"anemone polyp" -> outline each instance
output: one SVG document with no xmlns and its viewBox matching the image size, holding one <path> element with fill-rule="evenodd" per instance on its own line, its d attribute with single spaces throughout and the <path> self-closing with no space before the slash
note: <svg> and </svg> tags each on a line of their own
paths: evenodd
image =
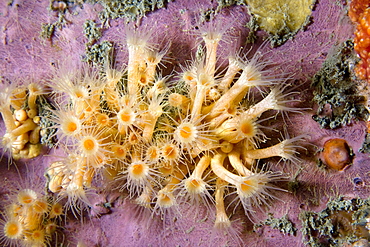
<svg viewBox="0 0 370 247">
<path fill-rule="evenodd" d="M 53 218 L 61 216 L 63 213 L 63 206 L 59 203 L 55 202 L 57 203 L 52 204 L 50 212 L 50 218 Z"/>
<path fill-rule="evenodd" d="M 145 156 L 147 160 L 151 162 L 155 162 L 159 160 L 161 152 L 160 148 L 154 145 L 152 145 L 148 147 L 146 151 L 146 155 Z"/>
<path fill-rule="evenodd" d="M 206 191 L 207 190 L 206 185 L 206 183 L 201 179 L 194 178 L 190 177 L 191 178 L 186 179 L 184 184 L 187 191 L 192 194 L 200 194 Z"/>
<path fill-rule="evenodd" d="M 163 145 L 161 149 L 161 154 L 165 159 L 170 161 L 174 161 L 180 157 L 180 152 L 178 147 L 174 144 L 170 143 L 167 143 Z"/>
<path fill-rule="evenodd" d="M 37 193 L 34 191 L 30 189 L 24 189 L 19 192 L 17 196 L 18 200 L 18 201 L 21 205 L 28 206 L 33 205 L 36 201 L 37 197 Z"/>
<path fill-rule="evenodd" d="M 123 125 L 130 125 L 134 123 L 135 119 L 135 113 L 131 110 L 133 109 L 128 108 L 124 108 L 117 113 L 118 121 Z"/>
<path fill-rule="evenodd" d="M 147 164 L 143 162 L 134 162 L 136 163 L 131 163 L 128 168 L 128 173 L 131 179 L 136 180 L 142 180 L 146 178 L 148 176 L 149 172 L 149 168 Z"/>
<path fill-rule="evenodd" d="M 166 191 L 159 191 L 157 197 L 157 202 L 156 202 L 158 207 L 165 209 L 165 208 L 169 208 L 173 206 L 174 206 L 175 202 L 175 198 L 174 198 L 173 194 Z"/>
<path fill-rule="evenodd" d="M 67 135 L 72 135 L 79 134 L 81 130 L 81 123 L 77 117 L 71 116 L 64 119 L 61 122 L 61 130 Z"/>
<path fill-rule="evenodd" d="M 48 211 L 49 205 L 46 200 L 42 199 L 39 199 L 34 203 L 33 207 L 36 213 L 41 214 L 47 213 Z"/>
<path fill-rule="evenodd" d="M 181 143 L 185 143 L 186 144 L 194 142 L 196 140 L 198 131 L 197 129 L 192 123 L 188 122 L 183 122 L 185 123 L 181 123 L 176 129 L 174 133 L 175 134 L 175 138 Z"/>
<path fill-rule="evenodd" d="M 5 223 L 3 231 L 5 236 L 10 239 L 20 239 L 23 233 L 23 227 L 21 223 L 16 220 L 10 220 Z"/>
<path fill-rule="evenodd" d="M 99 145 L 99 144 L 96 138 L 89 136 L 82 138 L 81 143 L 81 149 L 83 152 L 83 153 L 87 155 L 87 156 L 95 154 L 97 152 Z"/>
<path fill-rule="evenodd" d="M 251 178 L 247 178 L 241 183 L 240 184 L 240 188 L 239 186 L 242 195 L 247 196 L 247 197 L 253 195 L 258 189 L 258 185 L 263 186 L 263 184 L 259 182 L 258 181 L 258 180 Z"/>
<path fill-rule="evenodd" d="M 111 151 L 113 156 L 118 159 L 122 160 L 126 157 L 127 153 L 126 147 L 123 145 L 117 144 L 113 144 L 111 147 Z"/>
</svg>

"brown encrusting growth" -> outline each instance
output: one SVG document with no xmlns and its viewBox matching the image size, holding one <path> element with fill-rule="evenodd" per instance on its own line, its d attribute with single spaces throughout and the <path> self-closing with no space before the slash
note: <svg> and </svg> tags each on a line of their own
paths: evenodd
<svg viewBox="0 0 370 247">
<path fill-rule="evenodd" d="M 325 142 L 324 147 L 324 149 L 322 153 L 322 158 L 325 165 L 329 168 L 334 169 L 340 171 L 344 170 L 352 161 L 352 157 L 351 150 L 346 141 L 346 140 L 338 138 L 334 138 L 336 139 L 331 139 Z"/>
</svg>

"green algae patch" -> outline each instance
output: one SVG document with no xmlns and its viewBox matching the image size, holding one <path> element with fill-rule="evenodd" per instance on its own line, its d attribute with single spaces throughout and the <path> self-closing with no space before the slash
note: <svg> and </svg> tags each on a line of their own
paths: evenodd
<svg viewBox="0 0 370 247">
<path fill-rule="evenodd" d="M 271 41 L 273 46 L 280 45 L 290 38 L 294 36 L 301 28 L 307 24 L 312 11 L 315 0 L 304 0 L 300 1 L 284 0 L 267 0 L 263 1 L 257 0 L 246 0 L 250 14 L 252 15 L 252 19 L 248 26 L 249 26 L 251 30 L 257 30 L 256 25 L 259 28 L 264 30 L 271 35 Z"/>
<path fill-rule="evenodd" d="M 104 7 L 103 11 L 99 13 L 99 17 L 102 22 L 105 23 L 111 19 L 121 18 L 125 18 L 129 21 L 133 21 L 139 19 L 149 12 L 153 11 L 157 9 L 163 8 L 172 0 L 159 0 L 155 1 L 147 0 L 101 0 L 97 1 Z"/>
<path fill-rule="evenodd" d="M 82 61 L 92 64 L 101 68 L 103 68 L 104 64 L 108 61 L 106 61 L 113 47 L 113 43 L 105 40 L 105 41 L 89 46 L 91 45 L 86 45 L 85 48 L 85 54 L 83 57 Z"/>
<path fill-rule="evenodd" d="M 257 224 L 254 226 L 254 230 L 256 230 L 258 228 L 264 226 L 262 225 L 267 225 L 273 228 L 273 229 L 277 229 L 284 234 L 295 235 L 297 230 L 294 226 L 292 222 L 289 220 L 287 215 L 286 215 L 281 218 L 274 218 L 273 214 L 269 213 L 268 218 L 264 221 L 259 224 Z"/>
<path fill-rule="evenodd" d="M 302 211 L 299 217 L 302 223 L 302 228 L 303 242 L 309 246 L 342 246 L 345 244 L 351 244 L 362 239 L 369 239 L 369 232 L 366 226 L 367 223 L 370 218 L 370 199 L 360 199 L 358 198 L 347 200 L 342 197 L 338 198 L 328 202 L 326 208 L 320 212 Z"/>
</svg>

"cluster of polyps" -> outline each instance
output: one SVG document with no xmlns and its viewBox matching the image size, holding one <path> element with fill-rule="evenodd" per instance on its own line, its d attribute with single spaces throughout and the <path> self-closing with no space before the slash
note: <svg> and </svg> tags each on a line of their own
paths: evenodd
<svg viewBox="0 0 370 247">
<path fill-rule="evenodd" d="M 32 246 L 39 247 L 50 246 L 53 234 L 54 234 L 59 224 L 58 220 L 63 213 L 63 206 L 54 200 L 35 191 L 30 189 L 22 189 L 12 196 L 10 203 L 6 207 L 3 214 L 5 220 L 1 220 L 2 229 L 1 231 L 0 244 L 3 246 Z"/>
<path fill-rule="evenodd" d="M 41 128 L 40 125 L 39 108 L 37 102 L 40 95 L 45 94 L 45 89 L 40 85 L 36 83 L 25 84 L 13 82 L 12 84 L 6 82 L 2 82 L 0 88 L 0 111 L 5 124 L 6 132 L 2 138 L 2 144 L 11 154 L 15 159 L 24 158 L 33 158 L 39 155 L 41 151 L 40 136 L 40 132 Z"/>
<path fill-rule="evenodd" d="M 104 75 L 99 74 L 86 67 L 71 72 L 62 66 L 50 85 L 60 96 L 61 101 L 53 119 L 60 134 L 59 139 L 67 151 L 67 157 L 51 165 L 48 173 L 50 180 L 48 185 L 50 190 L 68 196 L 70 205 L 74 206 L 78 201 L 87 202 L 86 192 L 90 189 L 95 178 L 115 180 L 121 190 L 126 190 L 131 198 L 135 198 L 137 203 L 156 212 L 164 213 L 184 201 L 200 202 L 206 205 L 216 204 L 216 227 L 231 225 L 224 206 L 225 186 L 233 187 L 246 212 L 251 212 L 253 204 L 266 204 L 272 196 L 270 190 L 278 189 L 269 183 L 285 179 L 281 173 L 259 171 L 255 167 L 256 160 L 277 156 L 285 160 L 294 159 L 297 138 L 288 139 L 267 148 L 258 148 L 258 142 L 265 139 L 259 124 L 260 115 L 268 110 L 287 111 L 297 111 L 289 107 L 281 86 L 273 86 L 278 82 L 285 82 L 270 77 L 262 70 L 265 65 L 257 54 L 252 60 L 242 59 L 238 56 L 230 57 L 227 69 L 223 75 L 216 74 L 217 48 L 223 33 L 215 28 L 208 28 L 202 35 L 205 45 L 205 55 L 195 61 L 183 71 L 178 82 L 171 87 L 166 86 L 165 77 L 158 76 L 158 66 L 167 50 L 161 50 L 148 42 L 150 35 L 143 35 L 131 30 L 127 36 L 127 44 L 129 56 L 127 68 L 122 71 L 106 66 Z M 269 93 L 259 102 L 251 106 L 246 106 L 250 89 L 270 88 Z"/>
</svg>

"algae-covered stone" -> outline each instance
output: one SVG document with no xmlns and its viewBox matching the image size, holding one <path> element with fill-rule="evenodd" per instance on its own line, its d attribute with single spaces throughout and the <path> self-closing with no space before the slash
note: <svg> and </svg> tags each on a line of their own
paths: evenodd
<svg viewBox="0 0 370 247">
<path fill-rule="evenodd" d="M 332 129 L 349 124 L 353 120 L 358 119 L 356 120 L 366 119 L 369 114 L 362 102 L 364 99 L 358 94 L 357 85 L 353 72 L 351 68 L 356 59 L 352 53 L 353 47 L 353 43 L 350 41 L 346 41 L 333 49 L 331 53 L 323 64 L 321 69 L 314 75 L 312 85 L 315 90 L 313 99 L 318 105 L 317 115 L 313 115 L 313 119 L 319 123 L 323 127 Z"/>
<path fill-rule="evenodd" d="M 266 225 L 273 227 L 271 228 L 277 229 L 284 234 L 286 234 L 295 235 L 295 234 L 297 230 L 289 219 L 287 215 L 286 215 L 281 218 L 275 218 L 270 212 L 267 219 L 259 224 L 257 224 L 254 226 L 254 230 L 255 230 L 259 227 L 263 227 L 261 226 Z"/>
<path fill-rule="evenodd" d="M 369 199 L 361 199 L 357 198 L 346 200 L 342 196 L 327 203 L 327 208 L 318 213 L 314 212 L 304 211 L 300 212 L 300 219 L 302 223 L 302 227 L 301 229 L 304 243 L 310 246 L 347 246 L 360 240 L 369 237 L 369 233 L 366 224 L 369 219 L 369 215 L 370 203 Z"/>
<path fill-rule="evenodd" d="M 99 15 L 99 17 L 102 21 L 104 23 L 110 19 L 122 18 L 126 18 L 128 20 L 136 20 L 144 16 L 148 12 L 165 7 L 167 3 L 172 0 L 159 0 L 155 1 L 145 0 L 100 0 L 99 3 L 104 7 L 103 11 Z"/>
</svg>

